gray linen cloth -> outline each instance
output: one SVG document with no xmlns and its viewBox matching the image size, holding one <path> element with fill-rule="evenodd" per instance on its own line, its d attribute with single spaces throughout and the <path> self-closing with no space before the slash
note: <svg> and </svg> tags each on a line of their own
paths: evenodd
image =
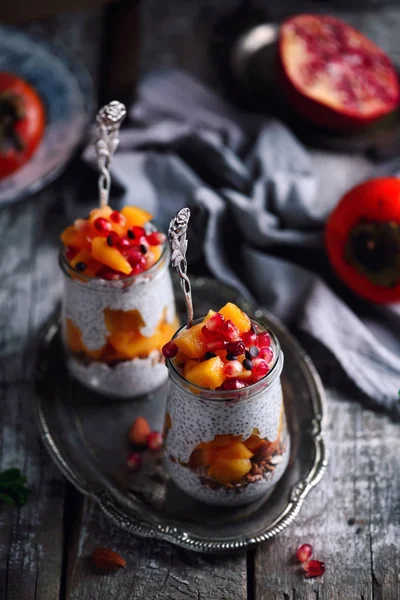
<svg viewBox="0 0 400 600">
<path fill-rule="evenodd" d="M 216 278 L 234 287 L 245 296 L 268 308 L 288 325 L 304 330 L 322 342 L 334 355 L 349 377 L 375 403 L 399 415 L 400 359 L 400 312 L 397 307 L 378 307 L 360 300 L 337 284 L 323 251 L 323 231 L 325 219 L 345 191 L 357 183 L 375 175 L 373 164 L 361 156 L 343 156 L 306 150 L 283 124 L 272 119 L 239 113 L 210 90 L 185 73 L 173 70 L 149 75 L 140 87 L 138 100 L 129 113 L 137 126 L 122 130 L 119 150 L 112 161 L 112 174 L 125 189 L 123 203 L 141 205 L 154 214 L 159 224 L 166 229 L 173 214 L 183 206 L 194 207 L 189 247 L 192 260 L 202 256 Z M 379 173 L 394 174 L 399 165 L 395 162 L 381 168 Z M 87 149 L 85 158 L 93 163 L 93 149 Z M 326 277 L 338 289 L 341 295 L 325 282 Z"/>
</svg>

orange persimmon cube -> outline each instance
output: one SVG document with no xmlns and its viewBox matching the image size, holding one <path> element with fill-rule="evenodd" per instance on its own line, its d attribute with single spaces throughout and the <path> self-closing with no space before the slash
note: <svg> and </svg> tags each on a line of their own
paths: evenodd
<svg viewBox="0 0 400 600">
<path fill-rule="evenodd" d="M 198 364 L 199 364 L 197 360 L 191 359 L 189 359 L 185 362 L 183 372 L 185 378 L 187 378 L 187 375 L 192 368 Z"/>
<path fill-rule="evenodd" d="M 86 248 L 90 248 L 91 244 L 86 235 L 84 231 L 80 231 L 73 225 L 66 228 L 61 234 L 60 238 L 65 247 L 70 246 L 81 249 Z"/>
<path fill-rule="evenodd" d="M 243 443 L 250 451 L 254 452 L 259 448 L 263 441 L 258 435 L 254 434 L 252 434 L 249 438 L 243 441 Z"/>
<path fill-rule="evenodd" d="M 253 453 L 242 443 L 235 443 L 221 449 L 219 453 L 219 458 L 230 459 L 248 459 L 252 457 Z"/>
<path fill-rule="evenodd" d="M 207 445 L 206 447 L 201 450 L 201 457 L 202 465 L 205 466 L 209 466 L 213 464 L 218 459 L 219 455 L 221 449 L 210 446 L 212 445 Z"/>
<path fill-rule="evenodd" d="M 249 459 L 233 459 L 231 460 L 220 458 L 210 466 L 207 472 L 208 477 L 221 484 L 234 483 L 238 483 L 251 469 L 252 464 Z"/>
<path fill-rule="evenodd" d="M 114 333 L 122 331 L 127 331 L 139 333 L 141 328 L 145 325 L 141 312 L 136 309 L 126 311 L 114 309 L 106 308 L 104 310 L 104 318 L 107 329 L 110 333 Z"/>
<path fill-rule="evenodd" d="M 148 212 L 138 207 L 132 206 L 125 206 L 121 211 L 121 213 L 126 219 L 128 227 L 136 226 L 141 227 L 151 220 L 152 220 L 153 216 Z"/>
<path fill-rule="evenodd" d="M 200 358 L 203 356 L 206 351 L 206 344 L 201 332 L 203 326 L 203 322 L 188 329 L 183 330 L 174 340 L 175 343 L 179 350 L 191 359 Z"/>
<path fill-rule="evenodd" d="M 186 375 L 186 380 L 200 387 L 208 389 L 214 389 L 222 385 L 225 378 L 224 369 L 224 364 L 220 358 L 217 356 L 208 360 L 198 363 L 189 370 Z"/>
<path fill-rule="evenodd" d="M 251 322 L 249 318 L 239 307 L 229 301 L 223 308 L 219 310 L 219 313 L 224 316 L 225 320 L 231 320 L 235 325 L 238 329 L 240 333 L 243 333 L 249 331 L 251 327 Z"/>
<path fill-rule="evenodd" d="M 105 237 L 95 237 L 92 241 L 92 257 L 101 263 L 117 271 L 127 274 L 131 272 L 132 268 L 128 261 L 125 258 L 119 251 L 118 249 L 109 246 Z"/>
</svg>

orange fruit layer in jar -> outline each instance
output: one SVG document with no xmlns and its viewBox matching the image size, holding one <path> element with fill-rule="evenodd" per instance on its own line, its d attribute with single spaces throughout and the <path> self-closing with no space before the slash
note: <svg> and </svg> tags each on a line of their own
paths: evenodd
<svg viewBox="0 0 400 600">
<path fill-rule="evenodd" d="M 259 381 L 267 375 L 274 360 L 274 352 L 268 332 L 260 330 L 239 307 L 232 303 L 228 303 L 217 312 L 210 310 L 202 322 L 182 331 L 163 347 L 164 356 L 170 359 L 180 374 L 189 382 L 207 390 L 233 391 L 243 389 Z M 271 441 L 260 437 L 258 429 L 247 439 L 229 434 L 216 435 L 214 440 L 200 443 L 193 449 L 187 466 L 201 476 L 222 486 L 245 485 L 256 477 L 262 477 L 265 471 L 272 471 L 275 467 L 270 460 L 286 451 L 282 438 L 283 408 L 279 423 L 279 432 L 276 440 Z M 168 414 L 165 426 L 167 432 L 171 426 L 170 417 Z"/>
<path fill-rule="evenodd" d="M 111 281 L 121 280 L 143 273 L 152 267 L 161 257 L 166 239 L 165 235 L 157 230 L 150 222 L 152 215 L 146 211 L 137 207 L 125 207 L 119 212 L 107 206 L 92 210 L 87 219 L 78 219 L 60 235 L 65 251 L 65 258 L 72 269 L 70 274 L 73 279 L 82 280 L 81 274 L 88 278 L 96 278 Z M 139 310 L 115 310 L 107 307 L 103 311 L 104 322 L 108 333 L 105 344 L 100 348 L 94 350 L 87 348 L 83 341 L 80 329 L 71 319 L 66 319 L 66 341 L 70 351 L 87 361 L 100 361 L 110 364 L 125 360 L 148 357 L 155 350 L 161 353 L 162 347 L 171 337 L 179 324 L 177 318 L 171 323 L 167 321 L 165 311 L 151 336 L 147 337 L 140 333 L 145 324 Z"/>
</svg>

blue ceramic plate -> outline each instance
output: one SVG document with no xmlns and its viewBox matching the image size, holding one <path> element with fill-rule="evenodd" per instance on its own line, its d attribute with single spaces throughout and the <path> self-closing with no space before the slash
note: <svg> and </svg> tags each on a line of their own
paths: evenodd
<svg viewBox="0 0 400 600">
<path fill-rule="evenodd" d="M 54 45 L 50 45 L 13 28 L 0 27 L 0 71 L 12 72 L 30 82 L 44 102 L 46 111 L 46 129 L 43 139 L 35 153 L 27 164 L 11 175 L 0 181 L 0 204 L 18 200 L 37 191 L 56 177 L 66 165 L 77 146 L 82 140 L 94 110 L 92 83 L 88 74 L 80 64 L 69 59 L 63 50 Z"/>
</svg>

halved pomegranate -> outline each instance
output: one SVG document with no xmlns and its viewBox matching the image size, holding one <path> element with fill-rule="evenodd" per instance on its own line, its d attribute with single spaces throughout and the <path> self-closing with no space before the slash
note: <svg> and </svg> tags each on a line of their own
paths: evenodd
<svg viewBox="0 0 400 600">
<path fill-rule="evenodd" d="M 385 53 L 366 37 L 343 21 L 329 16 L 304 14 L 287 19 L 281 26 L 279 37 L 278 69 L 280 84 L 288 102 L 301 114 L 316 124 L 335 129 L 350 129 L 367 124 L 391 112 L 398 106 L 400 99 L 400 89 L 397 74 L 393 65 Z"/>
</svg>

